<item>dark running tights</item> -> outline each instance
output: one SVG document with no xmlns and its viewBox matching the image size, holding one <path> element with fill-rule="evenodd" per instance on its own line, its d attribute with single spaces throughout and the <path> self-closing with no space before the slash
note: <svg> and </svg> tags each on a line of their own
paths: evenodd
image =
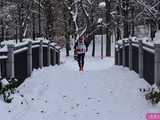
<svg viewBox="0 0 160 120">
<path fill-rule="evenodd" d="M 83 54 L 78 54 L 78 64 L 80 69 L 80 67 L 81 63 L 83 68 L 84 66 L 84 61 L 85 53 L 81 53 Z"/>
</svg>

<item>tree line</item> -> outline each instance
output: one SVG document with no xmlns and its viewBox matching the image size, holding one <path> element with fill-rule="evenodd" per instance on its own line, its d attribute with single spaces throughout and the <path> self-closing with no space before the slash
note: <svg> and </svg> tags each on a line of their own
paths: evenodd
<svg viewBox="0 0 160 120">
<path fill-rule="evenodd" d="M 51 40 L 56 40 L 56 37 L 60 37 L 63 36 L 61 40 L 60 38 L 57 42 L 61 41 L 66 46 L 66 50 L 67 56 L 69 55 L 70 45 L 70 36 L 72 35 L 76 41 L 81 35 L 85 34 L 88 38 L 88 46 L 93 40 L 93 50 L 92 54 L 94 57 L 95 51 L 95 43 L 94 34 L 106 34 L 106 56 L 110 56 L 110 49 L 111 35 L 114 35 L 117 40 L 131 36 L 135 36 L 135 30 L 136 26 L 143 25 L 147 25 L 150 29 L 150 35 L 153 39 L 156 31 L 160 29 L 160 0 L 0 0 L 0 41 L 9 40 L 16 40 L 21 42 L 25 38 L 33 38 L 34 41 L 38 37 L 45 37 Z M 103 18 L 101 22 L 97 22 L 99 18 Z M 100 3 L 105 3 L 101 5 Z"/>
</svg>

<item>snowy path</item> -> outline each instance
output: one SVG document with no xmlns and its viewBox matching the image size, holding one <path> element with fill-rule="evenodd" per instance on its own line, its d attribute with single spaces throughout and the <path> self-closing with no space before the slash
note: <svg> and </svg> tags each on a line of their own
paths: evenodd
<svg viewBox="0 0 160 120">
<path fill-rule="evenodd" d="M 96 57 L 94 58 L 90 57 L 92 48 L 89 48 L 89 52 L 87 53 L 85 61 L 86 61 L 85 68 L 85 72 L 79 72 L 77 62 L 73 60 L 73 56 L 68 58 L 64 56 L 65 51 L 62 51 L 61 58 L 62 64 L 60 66 L 45 68 L 41 70 L 34 71 L 32 77 L 27 79 L 18 89 L 19 92 L 14 95 L 14 99 L 12 104 L 7 105 L 0 99 L 0 111 L 1 119 L 10 120 L 145 120 L 145 116 L 147 112 L 155 112 L 160 111 L 157 107 L 151 105 L 146 102 L 143 95 L 139 92 L 138 88 L 146 88 L 148 85 L 144 80 L 140 79 L 136 73 L 130 71 L 126 68 L 115 66 L 113 64 L 113 57 L 109 58 L 100 59 L 100 47 L 99 40 L 97 40 L 96 51 Z"/>
<path fill-rule="evenodd" d="M 146 87 L 147 85 L 144 80 L 140 80 L 137 74 L 130 72 L 125 68 L 114 66 L 112 58 L 106 58 L 102 60 L 98 58 L 92 58 L 88 56 L 86 58 L 86 65 L 85 72 L 79 72 L 77 67 L 77 63 L 71 57 L 67 58 L 62 56 L 62 60 L 63 64 L 59 66 L 46 68 L 42 70 L 36 71 L 33 73 L 32 78 L 27 79 L 24 84 L 19 87 L 19 93 L 15 94 L 15 98 L 12 104 L 8 105 L 4 104 L 1 100 L 0 114 L 3 115 L 2 119 L 9 120 L 145 120 L 145 113 L 150 112 L 159 111 L 150 105 L 145 101 L 143 95 L 137 90 L 140 88 Z"/>
</svg>

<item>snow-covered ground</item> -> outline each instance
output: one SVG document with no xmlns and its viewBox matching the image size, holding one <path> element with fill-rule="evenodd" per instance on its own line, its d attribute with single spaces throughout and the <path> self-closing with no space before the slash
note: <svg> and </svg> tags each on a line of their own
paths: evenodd
<svg viewBox="0 0 160 120">
<path fill-rule="evenodd" d="M 146 88 L 148 85 L 144 80 L 140 79 L 138 75 L 134 72 L 130 71 L 126 68 L 114 66 L 114 61 L 113 57 L 109 58 L 100 59 L 100 49 L 97 53 L 95 58 L 91 58 L 91 46 L 90 49 L 86 56 L 85 72 L 79 72 L 77 62 L 73 60 L 73 56 L 66 58 L 63 50 L 61 56 L 61 65 L 59 66 L 45 68 L 41 70 L 37 70 L 33 72 L 32 77 L 27 79 L 17 90 L 17 92 L 14 96 L 14 100 L 11 104 L 7 104 L 0 100 L 0 114 L 2 120 L 66 120 L 145 120 L 146 113 L 151 112 L 160 112 L 160 108 L 157 106 L 153 106 L 146 102 L 142 93 L 139 92 L 139 88 Z M 96 49 L 100 48 L 98 45 Z"/>
</svg>

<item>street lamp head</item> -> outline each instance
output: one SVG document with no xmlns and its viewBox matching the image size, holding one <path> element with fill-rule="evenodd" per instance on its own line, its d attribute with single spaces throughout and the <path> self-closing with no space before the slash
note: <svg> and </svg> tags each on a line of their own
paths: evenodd
<svg viewBox="0 0 160 120">
<path fill-rule="evenodd" d="M 102 18 L 98 18 L 98 23 L 102 23 L 103 19 Z"/>
<path fill-rule="evenodd" d="M 100 7 L 98 8 L 102 8 L 106 7 L 106 2 L 100 2 L 98 6 Z"/>
</svg>

